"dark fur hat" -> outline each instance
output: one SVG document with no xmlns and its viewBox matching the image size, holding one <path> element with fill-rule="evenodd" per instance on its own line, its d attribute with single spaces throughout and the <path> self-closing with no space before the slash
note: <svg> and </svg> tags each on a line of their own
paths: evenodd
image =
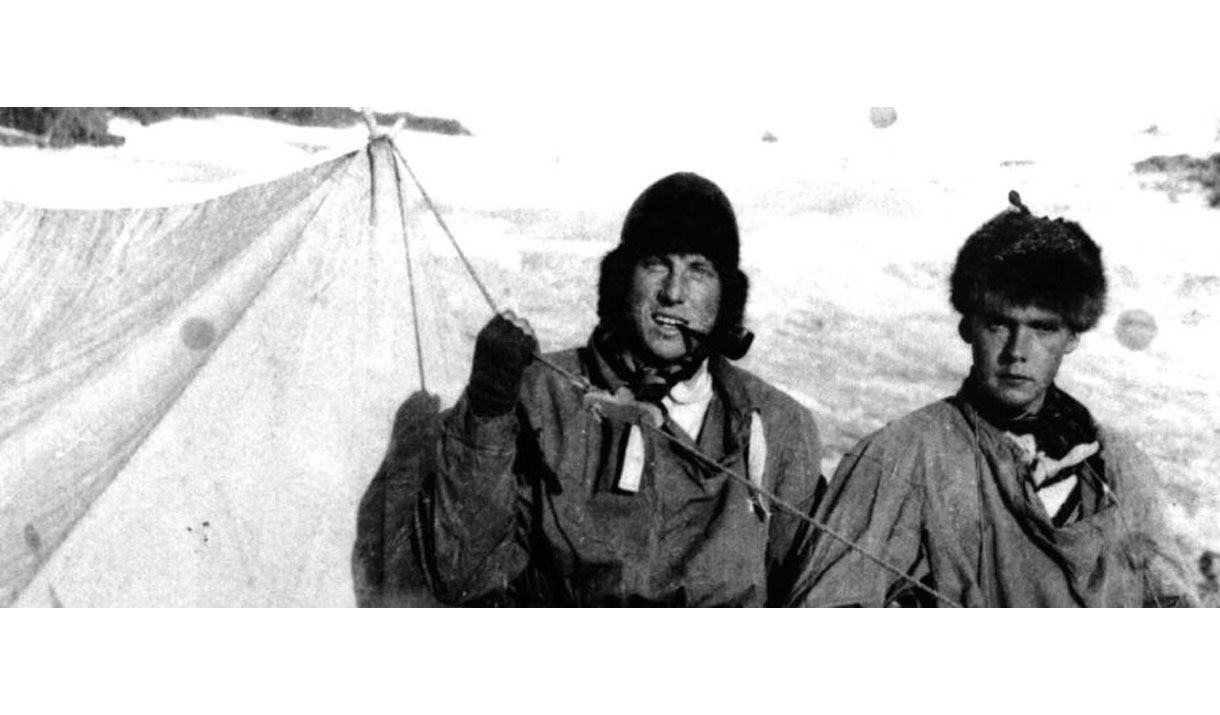
<svg viewBox="0 0 1220 715">
<path fill-rule="evenodd" d="M 978 309 L 988 295 L 1022 305 L 1032 305 L 1058 313 L 1075 332 L 1085 332 L 1095 326 L 1104 310 L 1107 288 L 1100 248 L 1076 222 L 1033 216 L 1014 190 L 1009 197 L 1015 208 L 1004 211 L 976 230 L 960 249 L 950 280 L 952 306 L 965 316 Z"/>
<path fill-rule="evenodd" d="M 644 257 L 671 254 L 702 254 L 713 262 L 721 278 L 721 301 L 718 319 L 712 334 L 712 343 L 716 350 L 733 359 L 741 358 L 748 349 L 752 335 L 743 328 L 744 313 L 748 292 L 748 279 L 739 267 L 739 233 L 734 211 L 727 197 L 715 183 L 694 173 L 684 172 L 669 175 L 649 186 L 634 202 L 628 212 L 622 228 L 620 244 L 603 258 L 599 278 L 598 316 L 602 327 L 613 328 L 624 318 L 632 273 L 637 262 Z"/>
</svg>

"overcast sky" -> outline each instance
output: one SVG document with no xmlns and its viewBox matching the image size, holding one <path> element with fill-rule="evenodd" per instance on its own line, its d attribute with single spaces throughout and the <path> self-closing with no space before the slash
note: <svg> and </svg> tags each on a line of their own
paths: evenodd
<svg viewBox="0 0 1220 715">
<path fill-rule="evenodd" d="M 6 46 L 23 71 L 6 79 L 10 104 L 137 104 L 341 105 L 392 107 L 460 119 L 482 134 L 527 136 L 610 130 L 631 135 L 729 129 L 752 132 L 851 126 L 871 104 L 909 107 L 953 133 L 1026 126 L 1125 127 L 1168 106 L 1178 115 L 1213 111 L 1216 105 L 1215 2 L 1098 3 L 1043 0 L 1004 3 L 882 0 L 818 5 L 770 0 L 679 2 L 647 0 L 583 3 L 552 0 L 396 2 L 345 1 L 340 3 L 294 5 L 247 0 L 217 0 L 180 10 L 138 0 L 120 0 L 95 5 L 73 0 L 57 6 L 77 22 L 49 24 L 34 6 L 8 10 Z"/>
<path fill-rule="evenodd" d="M 850 9 L 821 10 L 793 2 L 684 3 L 620 2 L 602 4 L 599 12 L 552 6 L 531 15 L 527 11 L 549 3 L 505 3 L 474 12 L 450 3 L 403 15 L 404 55 L 415 59 L 402 65 L 402 101 L 430 113 L 459 115 L 483 130 L 527 132 L 540 126 L 615 126 L 630 130 L 684 128 L 696 123 L 761 130 L 777 123 L 827 125 L 849 121 L 855 106 L 915 104 L 938 108 L 942 121 L 958 122 L 960 131 L 988 125 L 1128 123 L 1165 105 L 1204 109 L 1216 103 L 1211 83 L 1200 85 L 1216 67 L 1214 43 L 1205 27 L 1215 27 L 1216 12 L 1202 3 L 1114 10 L 1096 3 L 852 3 Z"/>
</svg>

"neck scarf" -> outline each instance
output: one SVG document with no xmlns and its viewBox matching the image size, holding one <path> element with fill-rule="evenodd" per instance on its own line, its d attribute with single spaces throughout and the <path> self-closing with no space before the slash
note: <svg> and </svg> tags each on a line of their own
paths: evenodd
<svg viewBox="0 0 1220 715">
<path fill-rule="evenodd" d="M 706 364 L 707 355 L 697 350 L 678 363 L 661 366 L 649 364 L 636 358 L 628 348 L 625 339 L 619 336 L 617 332 L 598 328 L 594 335 L 595 346 L 611 368 L 627 385 L 637 400 L 660 404 L 675 385 L 688 381 Z"/>
<path fill-rule="evenodd" d="M 706 356 L 689 356 L 687 360 L 672 366 L 653 366 L 637 361 L 613 333 L 599 329 L 594 334 L 594 345 L 613 372 L 626 383 L 637 401 L 655 403 L 693 440 L 697 441 L 702 423 L 713 395 L 712 378 L 706 367 Z M 645 462 L 645 439 L 640 427 L 634 424 L 629 427 L 616 488 L 633 494 L 640 490 Z"/>
<path fill-rule="evenodd" d="M 961 397 L 977 411 L 981 417 L 1004 433 L 1024 450 L 1031 476 L 1055 526 L 1063 526 L 1097 511 L 1102 505 L 1105 480 L 1105 466 L 1100 453 L 1090 448 L 1098 439 L 1097 425 L 1086 407 L 1053 384 L 1048 388 L 1042 408 L 1034 415 L 1006 416 L 976 385 L 972 378 L 967 378 L 961 389 Z M 1063 466 L 1055 465 L 1054 473 L 1044 478 L 1032 476 L 1038 473 L 1038 452 L 1053 463 L 1062 460 Z"/>
</svg>

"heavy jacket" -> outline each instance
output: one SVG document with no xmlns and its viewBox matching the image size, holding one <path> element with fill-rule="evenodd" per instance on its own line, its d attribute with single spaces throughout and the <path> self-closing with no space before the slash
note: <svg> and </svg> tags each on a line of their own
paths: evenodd
<svg viewBox="0 0 1220 715">
<path fill-rule="evenodd" d="M 768 605 L 786 602 L 808 552 L 810 533 L 802 521 L 772 508 L 767 514 L 751 501 L 748 487 L 695 459 L 685 450 L 691 439 L 683 434 L 679 446 L 645 430 L 645 467 L 638 493 L 623 492 L 616 486 L 629 425 L 595 416 L 582 406 L 582 394 L 562 376 L 535 361 L 527 370 L 517 411 L 490 420 L 474 416 L 464 396 L 443 418 L 436 462 L 421 491 L 415 526 L 430 590 L 447 604 L 620 606 L 629 605 Z M 713 355 L 709 364 L 715 390 L 697 445 L 699 450 L 744 475 L 752 414 L 761 416 L 767 447 L 763 485 L 807 513 L 813 509 L 820 481 L 821 444 L 811 414 L 794 400 L 753 375 Z M 603 389 L 615 390 L 624 384 L 590 342 L 586 347 L 548 355 L 548 359 Z"/>
<path fill-rule="evenodd" d="M 830 528 L 905 573 L 937 590 L 959 605 L 1030 607 L 1185 605 L 1195 603 L 1178 550 L 1165 528 L 1153 465 L 1129 440 L 1101 426 L 1097 432 L 1111 493 L 1097 511 L 1063 527 L 1055 527 L 1029 481 L 1019 477 L 1020 448 L 958 397 L 931 404 L 863 439 L 841 461 L 817 514 Z M 820 535 L 800 590 L 809 606 L 911 604 L 944 605 L 829 536 Z"/>
</svg>

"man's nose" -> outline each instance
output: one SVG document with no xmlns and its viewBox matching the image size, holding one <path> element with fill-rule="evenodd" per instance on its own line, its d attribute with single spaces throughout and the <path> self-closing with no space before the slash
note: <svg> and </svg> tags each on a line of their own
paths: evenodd
<svg viewBox="0 0 1220 715">
<path fill-rule="evenodd" d="M 1017 326 L 1010 331 L 1003 350 L 1002 355 L 1008 362 L 1024 362 L 1028 357 L 1030 341 L 1032 337 L 1030 330 L 1023 326 Z"/>
<path fill-rule="evenodd" d="M 679 270 L 674 270 L 669 272 L 662 282 L 660 289 L 660 296 L 663 301 L 668 304 L 677 304 L 685 301 L 688 292 L 686 276 Z"/>
</svg>

